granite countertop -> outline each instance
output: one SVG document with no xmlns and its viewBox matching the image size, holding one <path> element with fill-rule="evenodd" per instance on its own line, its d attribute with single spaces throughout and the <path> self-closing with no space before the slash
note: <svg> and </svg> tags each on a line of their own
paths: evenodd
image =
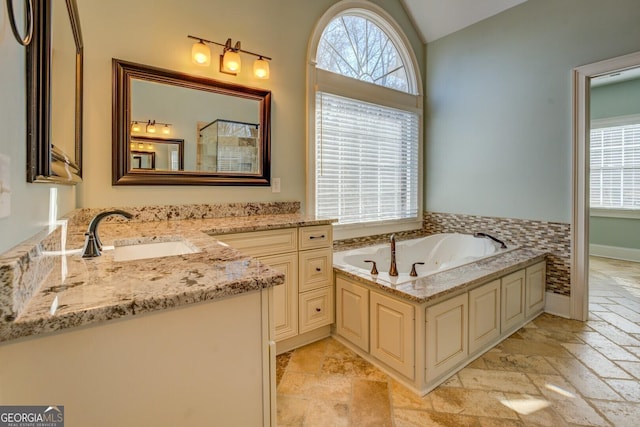
<svg viewBox="0 0 640 427">
<path fill-rule="evenodd" d="M 284 275 L 222 243 L 212 236 L 217 234 L 328 224 L 334 221 L 294 214 L 277 214 L 173 221 L 127 222 L 115 218 L 102 222 L 99 227 L 99 235 L 106 249 L 99 258 L 82 258 L 78 253 L 84 242 L 86 226 L 70 226 L 58 234 L 62 242 L 59 246 L 68 250 L 41 250 L 31 259 L 34 264 L 53 265 L 46 277 L 38 279 L 37 287 L 18 311 L 13 308 L 16 316 L 7 315 L 13 307 L 3 307 L 3 317 L 0 321 L 0 341 L 4 341 L 122 317 L 136 315 L 244 293 L 284 283 Z M 127 261 L 116 261 L 110 246 L 175 240 L 185 240 L 200 251 L 192 254 Z M 29 287 L 22 282 L 13 288 Z"/>
<path fill-rule="evenodd" d="M 530 265 L 546 259 L 546 253 L 527 248 L 518 248 L 474 262 L 427 276 L 399 284 L 390 283 L 354 267 L 334 264 L 334 270 L 352 279 L 416 303 L 433 303 L 448 296 L 452 296 L 516 271 Z"/>
</svg>

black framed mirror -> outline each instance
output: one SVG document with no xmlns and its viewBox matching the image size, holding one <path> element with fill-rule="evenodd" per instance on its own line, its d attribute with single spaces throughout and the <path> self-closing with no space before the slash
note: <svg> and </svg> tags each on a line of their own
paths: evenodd
<svg viewBox="0 0 640 427">
<path fill-rule="evenodd" d="M 271 91 L 253 88 L 134 63 L 113 59 L 113 185 L 231 185 L 270 186 L 270 121 Z M 132 151 L 140 151 L 151 138 L 157 144 L 163 141 L 183 141 L 180 153 L 168 143 L 166 148 L 176 153 L 169 166 L 164 166 L 158 151 L 149 144 L 148 151 L 156 151 L 155 168 L 144 168 L 145 157 Z"/>
<path fill-rule="evenodd" d="M 75 184 L 81 181 L 82 171 L 82 121 L 83 99 L 83 42 L 76 0 L 33 0 L 33 38 L 26 51 L 27 85 L 27 181 L 69 184 Z"/>
</svg>

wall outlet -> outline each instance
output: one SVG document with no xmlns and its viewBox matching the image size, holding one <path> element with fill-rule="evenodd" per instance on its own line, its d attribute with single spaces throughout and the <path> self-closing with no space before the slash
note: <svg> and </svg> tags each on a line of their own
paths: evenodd
<svg viewBox="0 0 640 427">
<path fill-rule="evenodd" d="M 272 184 L 271 189 L 272 187 L 272 193 L 280 193 L 281 189 L 281 179 L 279 178 L 273 178 L 272 180 Z"/>
</svg>

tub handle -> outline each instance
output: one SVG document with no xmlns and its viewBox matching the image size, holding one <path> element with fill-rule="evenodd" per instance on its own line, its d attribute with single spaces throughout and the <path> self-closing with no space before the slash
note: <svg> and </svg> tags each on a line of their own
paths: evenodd
<svg viewBox="0 0 640 427">
<path fill-rule="evenodd" d="M 377 269 L 376 262 L 377 261 L 369 260 L 365 260 L 364 262 L 368 263 L 372 263 L 373 264 L 372 267 L 370 274 L 374 275 L 378 275 L 379 274 Z"/>
<path fill-rule="evenodd" d="M 415 277 L 417 277 L 418 274 L 417 274 L 415 266 L 418 265 L 424 265 L 424 262 L 415 262 L 417 263 L 413 263 L 412 266 L 410 273 L 410 276 Z"/>
</svg>

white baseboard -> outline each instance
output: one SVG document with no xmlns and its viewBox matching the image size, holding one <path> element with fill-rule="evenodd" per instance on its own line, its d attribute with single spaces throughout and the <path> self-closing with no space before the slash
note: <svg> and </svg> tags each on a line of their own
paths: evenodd
<svg viewBox="0 0 640 427">
<path fill-rule="evenodd" d="M 625 260 L 629 261 L 640 262 L 640 249 L 629 248 L 609 246 L 605 245 L 593 244 L 589 244 L 589 254 L 595 256 Z"/>
<path fill-rule="evenodd" d="M 567 318 L 571 318 L 571 298 L 568 296 L 562 295 L 549 291 L 546 292 L 545 312 L 551 314 Z"/>
</svg>

